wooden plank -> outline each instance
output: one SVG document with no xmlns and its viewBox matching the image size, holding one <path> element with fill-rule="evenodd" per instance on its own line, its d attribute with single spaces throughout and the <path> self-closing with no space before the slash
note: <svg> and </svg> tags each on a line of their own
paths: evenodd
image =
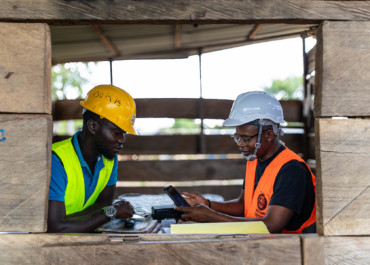
<svg viewBox="0 0 370 265">
<path fill-rule="evenodd" d="M 2 36 L 0 44 L 0 112 L 13 113 L 44 113 L 51 114 L 51 44 L 49 27 L 45 24 L 0 23 L 0 36 Z"/>
<path fill-rule="evenodd" d="M 246 165 L 245 159 L 241 158 L 242 159 L 205 159 L 193 160 L 189 159 L 185 160 L 153 160 L 141 161 L 137 160 L 125 161 L 120 161 L 118 167 L 118 179 L 126 181 L 180 181 L 184 180 L 188 181 L 199 180 L 239 179 L 244 178 L 245 165 Z"/>
<path fill-rule="evenodd" d="M 324 245 L 323 243 L 324 250 L 324 254 L 325 264 L 331 265 L 342 264 L 352 265 L 363 264 L 369 264 L 370 258 L 370 236 L 360 237 L 335 237 L 324 237 Z"/>
<path fill-rule="evenodd" d="M 124 144 L 124 148 L 120 154 L 137 154 L 135 155 L 144 154 L 199 154 L 198 146 L 200 139 L 199 135 L 165 135 L 143 136 L 138 136 L 128 135 L 126 143 Z M 204 138 L 206 142 L 206 149 L 204 154 L 236 154 L 240 153 L 235 143 L 229 135 L 205 135 Z M 290 149 L 297 153 L 303 154 L 303 147 L 302 143 L 303 139 L 303 134 L 286 134 L 280 138 Z M 55 135 L 53 138 L 53 142 L 61 141 L 72 136 Z"/>
<path fill-rule="evenodd" d="M 199 153 L 198 147 L 200 139 L 199 135 L 166 135 L 144 136 L 136 136 L 128 135 L 124 148 L 121 152 L 121 154 L 195 154 Z M 237 146 L 230 135 L 205 135 L 204 137 L 205 143 L 205 154 L 239 154 L 240 152 Z M 303 138 L 303 134 L 286 134 L 280 138 L 289 148 L 298 153 L 303 153 L 303 148 L 302 144 Z"/>
<path fill-rule="evenodd" d="M 367 105 L 370 101 L 370 55 L 370 43 L 369 39 L 370 31 L 370 21 L 365 22 L 324 22 L 318 31 L 317 55 L 316 56 L 317 69 L 316 74 L 315 105 L 316 117 L 341 116 L 370 116 L 370 110 Z"/>
<path fill-rule="evenodd" d="M 322 237 L 316 234 L 302 234 L 300 235 L 302 242 L 301 244 L 302 248 L 302 261 L 303 259 L 302 265 L 311 265 L 324 264 L 324 237 Z"/>
<path fill-rule="evenodd" d="M 153 98 L 149 99 L 139 99 L 134 99 L 137 107 L 137 118 L 163 118 L 167 117 L 172 118 L 182 118 L 195 119 L 200 117 L 199 107 L 200 103 L 200 99 L 170 98 L 161 98 L 157 99 Z M 54 121 L 63 120 L 82 119 L 82 108 L 80 105 L 81 98 L 74 100 L 60 100 L 53 102 L 53 117 Z M 206 119 L 226 119 L 229 115 L 233 100 L 209 99 L 202 99 L 203 104 L 203 117 Z M 285 120 L 289 122 L 302 122 L 303 120 L 302 111 L 303 105 L 302 101 L 296 100 L 290 100 L 284 101 L 280 101 L 283 108 Z"/>
<path fill-rule="evenodd" d="M 52 123 L 51 115 L 38 115 L 0 114 L 0 129 L 4 130 L 4 136 L 6 139 L 0 142 L 0 202 L 0 231 L 39 232 L 44 232 L 46 229 L 47 205 L 47 199 L 49 188 L 49 183 L 51 152 L 51 145 Z"/>
<path fill-rule="evenodd" d="M 125 155 L 132 154 L 140 155 L 141 154 L 199 154 L 199 149 L 198 147 L 200 139 L 199 135 L 165 135 L 143 136 L 136 136 L 128 135 L 127 140 L 121 153 Z M 206 142 L 206 146 L 204 154 L 236 154 L 240 153 L 235 143 L 229 135 L 205 135 L 204 138 Z M 280 138 L 290 149 L 297 153 L 303 154 L 303 134 L 286 134 Z M 53 138 L 53 142 L 61 141 L 70 137 L 68 136 L 55 135 Z"/>
<path fill-rule="evenodd" d="M 31 2 L 27 0 L 3 0 L 0 15 L 1 20 L 10 20 L 45 21 L 49 23 L 74 22 L 78 19 L 82 22 L 124 22 L 128 23 L 162 21 L 162 22 L 179 21 L 190 23 L 208 22 L 213 24 L 215 20 L 219 22 L 228 23 L 250 20 L 265 20 L 269 21 L 284 20 L 290 21 L 315 20 L 368 20 L 370 4 L 368 1 L 314 1 L 292 0 L 273 0 L 256 2 L 252 0 L 240 1 L 236 0 L 222 1 L 213 0 L 205 1 L 192 1 L 186 0 L 170 2 L 145 0 L 139 1 L 111 1 L 107 0 L 95 1 L 74 1 L 66 3 L 56 0 L 36 0 Z"/>
<path fill-rule="evenodd" d="M 315 66 L 316 50 L 316 46 L 314 46 L 308 53 L 308 68 L 307 73 L 310 74 L 314 71 L 315 71 Z"/>
<path fill-rule="evenodd" d="M 65 235 L 58 237 L 45 235 L 0 235 L 0 257 L 3 265 L 12 264 L 106 264 L 109 258 L 109 264 L 122 264 L 123 259 L 125 264 L 204 264 L 274 264 L 278 265 L 301 264 L 300 240 L 299 236 L 291 235 L 287 236 L 269 235 L 242 235 L 236 236 L 230 235 L 144 235 L 132 236 L 126 241 L 124 235 L 108 237 L 103 235 L 99 237 L 87 235 L 83 236 L 71 236 Z M 267 249 L 270 255 L 265 255 Z M 114 243 L 114 239 L 121 240 Z"/>
<path fill-rule="evenodd" d="M 229 200 L 234 199 L 239 197 L 243 185 L 223 185 L 218 186 L 214 185 L 200 186 L 186 186 L 176 185 L 176 187 L 179 191 L 184 192 L 184 191 L 197 193 L 202 194 L 216 194 L 222 196 L 225 200 Z M 117 187 L 115 194 L 115 198 L 123 194 L 163 194 L 163 186 L 147 186 L 145 187 Z"/>
<path fill-rule="evenodd" d="M 77 99 L 73 100 L 59 100 L 53 101 L 52 106 L 52 110 L 53 120 L 56 121 L 65 120 L 82 119 L 82 106 L 80 105 L 81 99 Z"/>
<path fill-rule="evenodd" d="M 316 136 L 317 178 L 318 233 L 325 235 L 370 235 L 370 225 L 369 221 L 370 203 L 370 191 L 369 186 L 370 180 L 370 176 L 368 167 L 370 159 L 370 135 L 369 131 L 370 125 L 370 119 L 346 119 L 342 120 L 324 119 L 318 119 L 315 124 Z"/>
<path fill-rule="evenodd" d="M 159 264 L 163 265 L 190 264 L 257 264 L 298 264 L 301 262 L 300 243 L 297 237 L 282 238 L 269 240 L 262 239 L 250 240 L 238 240 L 202 242 L 191 241 L 178 244 L 170 243 L 144 244 L 132 244 L 132 243 L 112 245 L 105 244 L 101 245 L 54 246 L 54 247 L 42 248 L 42 254 L 49 264 L 71 264 L 75 261 L 75 264 L 101 264 L 109 258 L 111 264 L 122 264 L 122 257 L 124 257 L 125 264 Z M 266 255 L 267 248 L 274 255 Z"/>
</svg>

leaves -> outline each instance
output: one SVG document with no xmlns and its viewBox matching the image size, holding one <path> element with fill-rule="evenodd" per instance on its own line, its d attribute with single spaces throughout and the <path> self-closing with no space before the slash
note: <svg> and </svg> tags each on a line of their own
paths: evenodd
<svg viewBox="0 0 370 265">
<path fill-rule="evenodd" d="M 264 91 L 272 94 L 276 96 L 279 100 L 281 99 L 285 100 L 292 99 L 303 99 L 303 84 L 302 77 L 289 77 L 283 80 L 273 80 L 272 85 L 269 87 L 264 87 Z"/>
<path fill-rule="evenodd" d="M 68 63 L 66 64 L 61 64 L 53 66 L 52 71 L 52 100 L 65 99 L 72 99 L 81 98 L 83 93 L 82 86 L 87 83 L 88 83 L 88 79 L 82 76 L 81 73 L 86 72 L 90 72 L 89 70 L 88 63 Z"/>
</svg>

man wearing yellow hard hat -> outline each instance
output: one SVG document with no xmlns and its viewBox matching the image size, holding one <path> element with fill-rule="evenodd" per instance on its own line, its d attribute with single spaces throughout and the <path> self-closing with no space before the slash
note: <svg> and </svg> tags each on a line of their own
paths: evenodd
<svg viewBox="0 0 370 265">
<path fill-rule="evenodd" d="M 132 217 L 134 211 L 132 205 L 125 201 L 120 201 L 112 205 L 117 179 L 117 155 L 123 147 L 125 141 L 126 133 L 137 135 L 134 125 L 136 114 L 136 107 L 133 98 L 125 91 L 112 85 L 99 85 L 92 89 L 81 103 L 83 110 L 83 128 L 69 139 L 53 144 L 52 149 L 51 179 L 49 193 L 48 224 L 48 232 L 91 232 L 112 218 L 126 219 Z"/>
</svg>

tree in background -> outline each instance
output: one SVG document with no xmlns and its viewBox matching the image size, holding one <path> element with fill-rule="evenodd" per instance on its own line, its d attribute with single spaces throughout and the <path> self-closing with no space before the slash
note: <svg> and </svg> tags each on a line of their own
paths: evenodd
<svg viewBox="0 0 370 265">
<path fill-rule="evenodd" d="M 87 63 L 68 63 L 66 64 L 59 64 L 52 67 L 52 100 L 68 99 L 72 99 L 81 98 L 83 94 L 82 86 L 88 83 L 88 79 L 82 76 L 81 77 L 81 72 L 90 72 L 89 68 Z"/>
<path fill-rule="evenodd" d="M 51 96 L 53 101 L 57 100 L 68 99 L 75 99 L 83 97 L 83 93 L 82 86 L 88 83 L 88 79 L 81 75 L 82 72 L 86 73 L 90 73 L 89 67 L 88 63 L 69 63 L 65 64 L 59 64 L 52 67 L 52 91 Z M 53 127 L 54 133 L 61 135 L 71 135 L 82 127 L 82 120 L 70 120 L 68 121 L 62 121 L 55 123 Z"/>
<path fill-rule="evenodd" d="M 264 91 L 270 93 L 274 95 L 280 100 L 280 99 L 284 100 L 293 99 L 303 99 L 303 84 L 302 77 L 289 77 L 283 80 L 276 79 L 278 80 L 273 80 L 272 85 L 269 87 L 263 87 Z"/>
</svg>

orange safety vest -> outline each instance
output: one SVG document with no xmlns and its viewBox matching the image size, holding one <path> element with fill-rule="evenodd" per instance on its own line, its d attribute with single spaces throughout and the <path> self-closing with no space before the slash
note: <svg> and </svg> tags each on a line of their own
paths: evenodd
<svg viewBox="0 0 370 265">
<path fill-rule="evenodd" d="M 315 177 L 305 162 L 296 154 L 287 148 L 279 153 L 276 158 L 272 160 L 263 173 L 255 190 L 254 191 L 255 181 L 255 176 L 257 164 L 257 159 L 247 162 L 247 168 L 245 178 L 244 207 L 244 214 L 246 218 L 263 218 L 265 215 L 273 193 L 273 188 L 276 177 L 283 165 L 292 160 L 297 160 L 303 163 L 305 163 L 311 174 L 312 182 L 314 187 L 315 197 L 315 203 L 309 219 L 305 222 L 302 225 L 299 229 L 292 231 L 283 230 L 282 233 L 302 233 L 302 230 L 316 222 L 316 182 Z"/>
</svg>

